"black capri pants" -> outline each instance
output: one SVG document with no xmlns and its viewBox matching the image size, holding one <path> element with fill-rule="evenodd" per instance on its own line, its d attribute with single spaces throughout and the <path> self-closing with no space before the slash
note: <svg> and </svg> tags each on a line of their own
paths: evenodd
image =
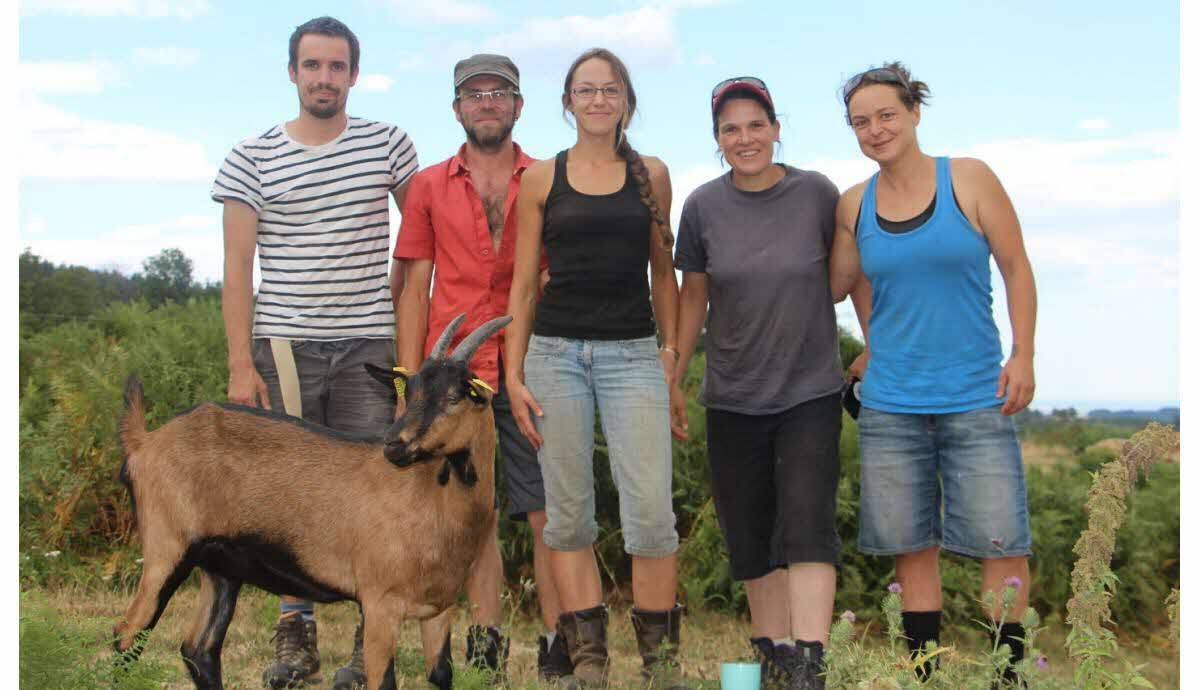
<svg viewBox="0 0 1200 690">
<path fill-rule="evenodd" d="M 840 471 L 839 442 L 842 420 L 841 397 L 837 393 L 798 404 L 781 412 L 764 415 L 750 415 L 711 409 L 706 413 L 708 451 L 716 511 L 730 556 L 733 577 L 737 580 L 757 579 L 789 564 L 807 562 L 838 564 L 841 544 L 836 531 L 836 496 Z"/>
</svg>

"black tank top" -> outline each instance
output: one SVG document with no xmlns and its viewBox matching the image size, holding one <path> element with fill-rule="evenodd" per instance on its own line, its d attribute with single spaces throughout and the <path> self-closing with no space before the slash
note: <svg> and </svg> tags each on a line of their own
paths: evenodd
<svg viewBox="0 0 1200 690">
<path fill-rule="evenodd" d="M 550 279 L 537 306 L 533 329 L 536 335 L 577 339 L 608 340 L 644 338 L 655 334 L 648 279 L 650 212 L 641 201 L 636 183 L 626 169 L 625 184 L 615 193 L 599 195 L 582 194 L 569 186 L 566 173 L 567 150 L 556 155 L 553 182 L 545 203 L 542 236 L 548 259 Z"/>
</svg>

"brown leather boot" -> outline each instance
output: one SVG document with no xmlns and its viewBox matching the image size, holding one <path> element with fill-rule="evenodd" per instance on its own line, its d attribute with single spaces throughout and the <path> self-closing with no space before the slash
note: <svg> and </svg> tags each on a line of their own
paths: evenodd
<svg viewBox="0 0 1200 690">
<path fill-rule="evenodd" d="M 604 604 L 589 609 L 563 613 L 558 617 L 557 634 L 563 636 L 574 669 L 573 673 L 560 679 L 560 683 L 569 688 L 603 687 L 607 684 L 608 662 L 609 662 L 606 636 L 608 617 L 608 613 Z"/>
<path fill-rule="evenodd" d="M 632 609 L 631 616 L 639 651 L 643 661 L 642 677 L 652 688 L 665 688 L 669 690 L 690 690 L 690 686 L 684 684 L 677 654 L 679 646 L 681 619 L 685 609 L 682 605 L 676 604 L 674 608 L 664 611 L 651 611 Z"/>
</svg>

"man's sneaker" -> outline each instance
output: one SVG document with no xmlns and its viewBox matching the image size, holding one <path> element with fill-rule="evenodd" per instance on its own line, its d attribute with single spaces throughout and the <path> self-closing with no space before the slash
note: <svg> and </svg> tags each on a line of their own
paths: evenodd
<svg viewBox="0 0 1200 690">
<path fill-rule="evenodd" d="M 349 662 L 344 666 L 338 669 L 334 677 L 333 690 L 352 690 L 366 687 L 366 678 L 363 660 L 363 624 L 361 619 L 355 629 L 353 650 Z"/>
<path fill-rule="evenodd" d="M 547 638 L 544 634 L 538 636 L 538 645 L 537 664 L 539 681 L 551 682 L 559 678 L 570 675 L 575 671 L 567 650 L 565 638 L 561 635 L 556 634 L 552 643 L 547 643 Z"/>
<path fill-rule="evenodd" d="M 316 623 L 312 620 L 304 620 L 300 612 L 293 612 L 280 617 L 275 625 L 272 640 L 275 644 L 275 655 L 274 660 L 263 673 L 264 686 L 277 690 L 284 688 L 298 687 L 304 684 L 320 682 L 320 661 L 317 642 Z"/>
</svg>

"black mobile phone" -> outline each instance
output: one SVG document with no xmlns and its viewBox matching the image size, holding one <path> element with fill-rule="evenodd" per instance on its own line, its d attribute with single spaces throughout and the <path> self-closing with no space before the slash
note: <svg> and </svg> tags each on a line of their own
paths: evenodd
<svg viewBox="0 0 1200 690">
<path fill-rule="evenodd" d="M 843 395 L 842 402 L 843 406 L 852 419 L 857 420 L 861 407 L 861 400 L 859 394 L 861 383 L 861 379 L 854 376 L 846 386 Z"/>
</svg>

